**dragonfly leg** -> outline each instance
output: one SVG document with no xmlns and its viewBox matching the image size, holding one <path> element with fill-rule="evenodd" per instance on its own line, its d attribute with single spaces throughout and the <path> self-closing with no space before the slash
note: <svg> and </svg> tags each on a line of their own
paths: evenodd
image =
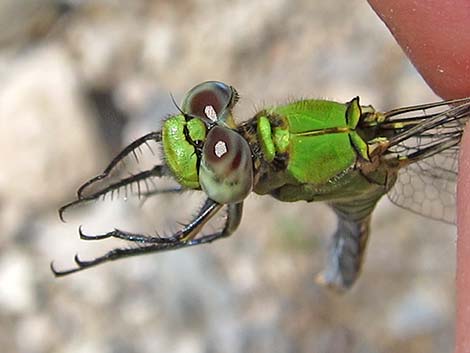
<svg viewBox="0 0 470 353">
<path fill-rule="evenodd" d="M 189 223 L 170 237 L 152 236 L 133 233 L 117 229 L 104 234 L 92 235 L 88 235 L 83 232 L 80 225 L 79 232 L 80 238 L 83 240 L 100 240 L 110 238 L 115 238 L 137 243 L 146 244 L 156 243 L 161 244 L 173 243 L 181 241 L 186 241 L 195 237 L 200 232 L 202 228 L 223 206 L 210 199 L 207 199 L 195 218 Z"/>
<path fill-rule="evenodd" d="M 153 151 L 147 142 L 151 140 L 157 142 L 161 141 L 161 132 L 152 132 L 143 136 L 131 143 L 122 150 L 110 163 L 105 169 L 102 173 L 90 179 L 86 182 L 80 186 L 77 192 L 77 196 L 80 200 L 84 197 L 83 194 L 86 189 L 97 182 L 108 177 L 111 173 L 124 158 L 131 154 L 133 154 L 137 161 L 138 158 L 136 152 L 142 145 L 146 144 L 153 154 Z"/>
<path fill-rule="evenodd" d="M 225 224 L 222 230 L 213 234 L 203 236 L 196 238 L 202 227 L 224 206 L 208 199 L 194 220 L 187 225 L 181 230 L 170 237 L 155 237 L 116 230 L 105 234 L 92 236 L 83 234 L 80 230 L 80 235 L 82 239 L 91 240 L 98 240 L 113 237 L 140 244 L 136 247 L 126 248 L 118 248 L 111 250 L 105 254 L 94 259 L 86 261 L 82 260 L 76 255 L 74 259 L 77 266 L 71 269 L 60 271 L 55 269 L 51 262 L 51 269 L 55 276 L 60 277 L 92 267 L 107 262 L 127 257 L 156 252 L 167 251 L 202 244 L 209 243 L 219 238 L 228 236 L 233 233 L 240 223 L 242 212 L 242 203 L 228 205 L 228 212 Z"/>
<path fill-rule="evenodd" d="M 166 172 L 166 168 L 160 165 L 156 165 L 151 169 L 144 171 L 138 173 L 122 179 L 112 184 L 89 195 L 80 197 L 78 199 L 66 204 L 59 209 L 59 216 L 62 221 L 64 221 L 63 215 L 66 210 L 71 207 L 87 202 L 95 200 L 101 197 L 105 197 L 106 194 L 112 193 L 119 189 L 128 186 L 126 185 L 137 184 L 139 191 L 140 189 L 140 183 L 145 182 L 148 178 L 164 176 Z M 180 192 L 184 190 L 180 187 L 172 189 L 160 190 L 160 193 L 169 192 Z M 153 191 L 153 195 L 159 192 L 157 191 Z"/>
<path fill-rule="evenodd" d="M 143 206 L 146 201 L 151 197 L 156 195 L 167 194 L 180 193 L 185 191 L 184 187 L 179 186 L 177 187 L 169 187 L 171 188 L 153 190 L 145 192 L 139 193 L 139 197 L 141 197 L 142 198 L 139 206 Z"/>
</svg>

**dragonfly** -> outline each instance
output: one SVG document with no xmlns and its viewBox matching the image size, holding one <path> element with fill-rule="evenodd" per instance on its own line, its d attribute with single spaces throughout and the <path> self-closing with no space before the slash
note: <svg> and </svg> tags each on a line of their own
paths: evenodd
<svg viewBox="0 0 470 353">
<path fill-rule="evenodd" d="M 150 235 L 127 232 L 116 228 L 104 234 L 86 234 L 79 228 L 79 238 L 88 241 L 115 238 L 128 242 L 131 246 L 112 249 L 101 256 L 88 260 L 75 256 L 75 267 L 58 271 L 51 261 L 51 269 L 55 276 L 63 276 L 115 260 L 132 256 L 179 249 L 209 243 L 234 233 L 242 220 L 243 202 L 252 193 L 268 195 L 282 202 L 325 201 L 337 215 L 337 228 L 333 235 L 324 271 L 317 278 L 322 284 L 342 292 L 355 283 L 360 273 L 370 232 L 371 215 L 378 201 L 387 194 L 394 203 L 423 215 L 453 223 L 455 215 L 455 192 L 459 145 L 465 125 L 470 116 L 470 97 L 399 108 L 384 112 L 377 111 L 370 105 L 361 105 L 358 96 L 346 103 L 317 99 L 304 99 L 260 110 L 251 118 L 240 124 L 235 123 L 233 111 L 239 100 L 239 95 L 234 87 L 219 81 L 206 81 L 195 86 L 187 92 L 177 113 L 165 120 L 161 129 L 142 136 L 123 149 L 100 174 L 85 182 L 77 191 L 77 198 L 59 209 L 61 220 L 67 209 L 105 196 L 129 185 L 135 185 L 138 193 L 148 197 L 164 192 L 181 193 L 188 189 L 203 192 L 206 199 L 193 219 L 169 236 Z M 123 161 L 149 142 L 162 145 L 163 162 L 101 186 L 115 171 Z M 143 193 L 142 189 L 149 179 L 172 177 L 179 186 Z M 208 234 L 202 231 L 206 224 L 220 212 L 226 212 L 221 227 Z"/>
</svg>

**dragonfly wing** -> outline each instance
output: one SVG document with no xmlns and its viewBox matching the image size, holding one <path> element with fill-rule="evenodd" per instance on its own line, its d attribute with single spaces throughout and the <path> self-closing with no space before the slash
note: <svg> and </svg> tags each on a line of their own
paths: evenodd
<svg viewBox="0 0 470 353">
<path fill-rule="evenodd" d="M 454 146 L 438 154 L 416 162 L 407 166 L 399 171 L 397 180 L 393 188 L 389 191 L 388 196 L 393 203 L 404 208 L 428 217 L 450 223 L 455 223 L 456 207 L 456 186 L 458 162 L 458 146 Z"/>
<path fill-rule="evenodd" d="M 470 116 L 470 98 L 440 102 L 395 110 L 385 114 L 386 118 L 384 126 L 395 128 L 397 134 L 391 138 L 387 156 L 399 161 L 401 168 L 398 172 L 397 181 L 389 193 L 389 197 L 392 202 L 400 206 L 428 217 L 455 224 L 456 194 L 456 184 L 457 178 L 459 145 L 465 125 Z"/>
</svg>

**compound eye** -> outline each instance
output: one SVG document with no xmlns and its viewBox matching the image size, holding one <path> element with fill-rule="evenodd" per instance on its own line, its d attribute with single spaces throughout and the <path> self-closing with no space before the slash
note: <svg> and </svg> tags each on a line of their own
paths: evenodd
<svg viewBox="0 0 470 353">
<path fill-rule="evenodd" d="M 215 126 L 209 131 L 204 145 L 199 174 L 200 183 L 202 188 L 210 198 L 222 204 L 241 202 L 251 191 L 253 184 L 253 172 L 251 152 L 250 148 L 246 140 L 236 132 L 224 127 Z"/>
<path fill-rule="evenodd" d="M 224 83 L 216 81 L 206 81 L 192 88 L 186 95 L 183 101 L 182 110 L 185 113 L 191 116 L 205 119 L 209 119 L 214 122 L 218 120 L 224 113 L 227 109 L 232 107 L 236 102 L 238 96 L 234 88 Z"/>
</svg>

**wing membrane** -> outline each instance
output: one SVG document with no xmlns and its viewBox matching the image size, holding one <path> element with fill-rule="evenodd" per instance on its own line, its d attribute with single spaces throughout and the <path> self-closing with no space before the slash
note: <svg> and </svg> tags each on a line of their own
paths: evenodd
<svg viewBox="0 0 470 353">
<path fill-rule="evenodd" d="M 465 126 L 470 116 L 470 98 L 461 99 L 399 109 L 385 114 L 384 129 L 394 129 L 397 134 L 390 138 L 390 146 L 385 155 L 389 158 L 392 156 L 400 161 L 404 167 L 399 170 L 397 182 L 388 195 L 392 202 L 402 207 L 426 216 L 449 223 L 455 223 L 456 191 L 459 145 Z"/>
</svg>

